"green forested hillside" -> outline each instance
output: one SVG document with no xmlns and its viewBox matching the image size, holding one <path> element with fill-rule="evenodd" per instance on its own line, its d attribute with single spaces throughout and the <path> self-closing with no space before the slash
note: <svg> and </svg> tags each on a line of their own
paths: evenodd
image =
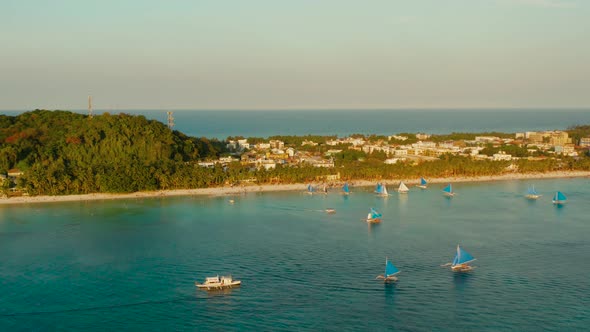
<svg viewBox="0 0 590 332">
<path fill-rule="evenodd" d="M 107 113 L 90 118 L 85 115 L 63 111 L 34 110 L 15 117 L 0 115 L 0 173 L 15 167 L 25 172 L 20 181 L 30 194 L 62 194 L 104 192 L 121 192 L 203 186 L 209 181 L 209 174 L 187 162 L 206 157 L 216 157 L 223 149 L 221 142 L 189 137 L 179 132 L 170 130 L 160 122 L 140 116 L 133 116 L 125 114 L 111 115 Z"/>
</svg>

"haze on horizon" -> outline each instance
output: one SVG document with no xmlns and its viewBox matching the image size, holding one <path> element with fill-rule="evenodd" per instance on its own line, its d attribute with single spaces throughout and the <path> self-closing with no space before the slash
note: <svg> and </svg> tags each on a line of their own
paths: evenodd
<svg viewBox="0 0 590 332">
<path fill-rule="evenodd" d="M 84 1 L 69 0 L 39 1 L 4 0 L 0 14 L 0 110 L 50 109 L 84 109 L 89 95 L 93 96 L 95 109 L 204 109 L 397 108 L 520 108 L 553 107 L 584 108 L 590 106 L 590 0 L 378 0 L 364 1 L 342 0 L 309 0 L 287 1 L 265 0 L 234 1 L 216 0 L 189 1 L 126 0 Z"/>
</svg>

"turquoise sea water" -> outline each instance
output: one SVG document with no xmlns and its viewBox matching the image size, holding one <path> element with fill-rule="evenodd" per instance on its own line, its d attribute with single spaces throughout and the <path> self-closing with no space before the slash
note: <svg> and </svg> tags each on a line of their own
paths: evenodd
<svg viewBox="0 0 590 332">
<path fill-rule="evenodd" d="M 243 111 L 221 110 L 216 111 L 196 110 L 183 110 L 174 112 L 176 126 L 174 128 L 192 136 L 224 139 L 229 136 L 264 137 L 275 135 L 305 135 L 309 134 L 346 136 L 355 133 L 389 135 L 405 132 L 415 133 L 420 132 L 435 134 L 447 134 L 453 132 L 473 132 L 496 131 L 508 133 L 541 130 L 564 129 L 573 125 L 590 124 L 590 110 L 578 109 L 474 109 L 454 110 L 444 109 L 422 110 L 315 110 Z M 109 110 L 113 114 L 121 112 L 144 115 L 149 119 L 155 119 L 165 123 L 167 118 L 166 110 L 127 110 L 123 111 Z M 2 111 L 3 114 L 15 115 L 22 112 Z"/>
<path fill-rule="evenodd" d="M 372 188 L 352 188 L 353 194 L 346 198 L 335 191 L 313 197 L 300 192 L 263 193 L 221 197 L 184 197 L 0 206 L 0 330 L 134 330 L 153 331 L 176 330 L 399 330 L 554 331 L 583 330 L 590 326 L 590 220 L 590 179 L 575 179 L 511 181 L 488 183 L 457 183 L 454 188 L 458 195 L 450 200 L 442 196 L 442 185 L 433 185 L 427 190 L 412 189 L 408 195 L 379 198 L 371 194 Z M 208 276 L 230 274 L 244 283 L 241 288 L 223 292 L 198 291 L 193 283 Z M 477 258 L 473 273 L 455 274 L 439 265 L 452 261 L 457 243 Z M 402 270 L 399 283 L 387 286 L 373 278 L 383 272 L 386 255 Z M 369 226 L 361 220 L 373 206 L 385 215 L 382 224 Z M 559 208 L 550 203 L 554 190 L 562 190 L 568 197 L 567 204 Z M 545 196 L 537 201 L 527 201 L 523 196 L 531 183 Z M 337 209 L 332 216 L 322 211 L 329 207 Z"/>
</svg>

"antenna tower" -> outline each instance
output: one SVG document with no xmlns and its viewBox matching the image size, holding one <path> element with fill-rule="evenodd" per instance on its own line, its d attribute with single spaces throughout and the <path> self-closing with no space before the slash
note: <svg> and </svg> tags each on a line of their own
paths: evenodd
<svg viewBox="0 0 590 332">
<path fill-rule="evenodd" d="M 172 130 L 175 124 L 174 125 L 174 121 L 173 112 L 169 111 L 167 113 L 167 121 L 168 127 L 171 131 Z"/>
<path fill-rule="evenodd" d="M 93 116 L 92 99 L 92 96 L 88 96 L 88 114 L 89 118 L 92 118 Z"/>
</svg>

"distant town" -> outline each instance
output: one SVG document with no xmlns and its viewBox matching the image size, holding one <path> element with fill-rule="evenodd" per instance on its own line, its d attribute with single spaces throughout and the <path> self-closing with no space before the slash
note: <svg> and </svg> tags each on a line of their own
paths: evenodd
<svg viewBox="0 0 590 332">
<path fill-rule="evenodd" d="M 354 135 L 342 138 L 310 139 L 303 140 L 299 146 L 289 145 L 280 140 L 272 139 L 262 142 L 252 143 L 245 139 L 228 140 L 227 147 L 231 154 L 221 157 L 217 160 L 202 161 L 197 164 L 203 167 L 213 167 L 217 164 L 225 165 L 236 161 L 260 169 L 272 170 L 278 165 L 292 166 L 306 164 L 316 167 L 331 168 L 335 166 L 333 156 L 346 150 L 355 150 L 370 154 L 378 152 L 383 153 L 386 157 L 382 162 L 386 164 L 409 163 L 436 160 L 442 155 L 447 154 L 469 157 L 475 160 L 508 161 L 517 159 L 540 160 L 550 157 L 577 157 L 588 150 L 590 146 L 590 137 L 584 137 L 574 142 L 566 131 L 532 131 L 512 134 L 511 137 L 485 136 L 476 136 L 472 139 L 462 139 L 438 141 L 431 140 L 432 135 L 424 133 L 368 138 L 362 135 Z M 513 155 L 508 151 L 517 151 Z"/>
</svg>

